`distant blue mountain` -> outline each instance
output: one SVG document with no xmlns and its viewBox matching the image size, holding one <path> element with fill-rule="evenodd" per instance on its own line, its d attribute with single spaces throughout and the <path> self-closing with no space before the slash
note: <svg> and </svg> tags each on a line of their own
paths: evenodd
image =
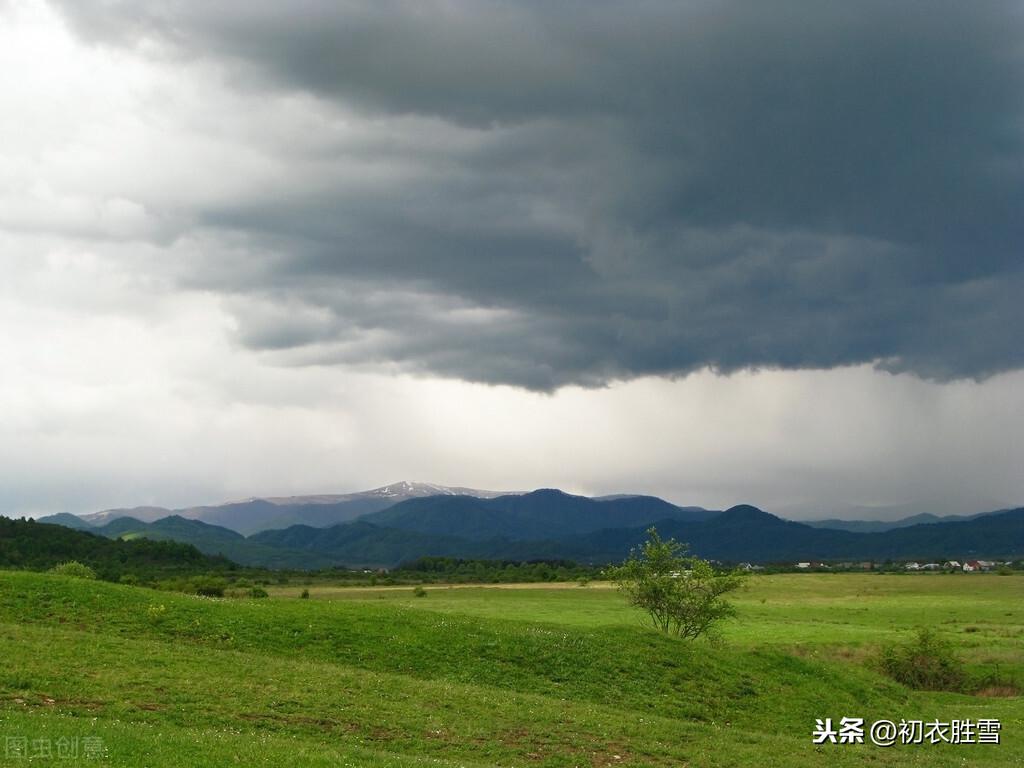
<svg viewBox="0 0 1024 768">
<path fill-rule="evenodd" d="M 268 546 L 247 538 L 232 530 L 176 515 L 172 515 L 153 522 L 146 522 L 127 517 L 118 518 L 102 526 L 94 528 L 93 532 L 108 538 L 132 540 L 138 538 L 175 541 L 190 544 L 201 552 L 211 555 L 221 555 L 239 564 L 277 568 L 312 569 L 329 567 L 335 562 L 332 558 L 304 551 L 292 550 L 283 546 Z"/>
<path fill-rule="evenodd" d="M 503 495 L 498 492 L 417 482 L 402 481 L 370 490 L 343 494 L 325 494 L 279 497 L 253 498 L 219 504 L 173 509 L 152 506 L 103 510 L 76 518 L 94 526 L 101 526 L 122 517 L 131 517 L 146 523 L 150 523 L 175 515 L 230 529 L 245 535 L 269 529 L 278 529 L 300 524 L 315 527 L 326 527 L 353 520 L 363 515 L 385 509 L 405 500 L 426 497 L 459 495 L 485 498 Z M 75 527 L 76 522 L 64 520 L 63 524 Z"/>
<path fill-rule="evenodd" d="M 487 499 L 464 496 L 439 496 L 406 500 L 379 512 L 364 516 L 360 520 L 377 526 L 431 534 L 452 536 L 477 541 L 501 538 L 516 540 L 558 539 L 592 532 L 607 528 L 629 528 L 661 520 L 696 522 L 710 519 L 718 513 L 698 508 L 681 508 L 653 496 L 623 496 L 597 500 L 582 496 L 571 495 L 555 489 L 540 489 L 526 494 L 508 495 Z"/>
<path fill-rule="evenodd" d="M 37 522 L 56 525 L 60 525 L 64 527 L 79 530 L 89 531 L 93 530 L 93 526 L 81 517 L 67 513 L 58 513 L 56 514 L 42 517 L 37 519 Z"/>
<path fill-rule="evenodd" d="M 571 523 L 591 529 L 597 521 L 579 522 L 577 515 L 586 508 L 574 497 L 540 490 L 510 507 L 516 510 L 544 510 L 553 524 L 546 526 L 532 516 L 502 518 L 501 503 L 481 505 L 455 497 L 442 501 L 397 505 L 386 513 L 377 513 L 350 524 L 321 529 L 266 531 L 252 537 L 262 543 L 309 550 L 333 557 L 346 564 L 394 565 L 409 558 L 428 555 L 518 560 L 561 558 L 593 563 L 618 562 L 645 540 L 647 529 L 653 525 L 663 535 L 688 544 L 695 555 L 729 561 L 774 562 L 847 559 L 867 560 L 987 557 L 1019 557 L 1024 555 L 1024 508 L 980 516 L 970 520 L 917 525 L 885 532 L 864 533 L 818 528 L 779 518 L 750 505 L 740 505 L 720 513 L 705 512 L 690 520 L 681 515 L 588 531 L 579 529 L 565 533 Z M 633 508 L 634 521 L 649 515 Z M 647 513 L 655 513 L 662 508 L 652 504 Z M 633 516 L 619 509 L 620 520 Z"/>
<path fill-rule="evenodd" d="M 652 496 L 613 496 L 594 499 L 552 489 L 484 497 L 444 489 L 444 493 L 430 494 L 436 486 L 402 484 L 369 494 L 371 507 L 387 497 L 391 505 L 352 520 L 322 527 L 300 524 L 259 531 L 247 537 L 236 531 L 178 515 L 168 515 L 152 522 L 122 517 L 92 530 L 105 536 L 163 538 L 192 544 L 205 553 L 221 554 L 239 563 L 272 567 L 390 566 L 425 555 L 516 560 L 563 558 L 592 563 L 617 562 L 645 540 L 647 528 L 655 526 L 663 536 L 687 543 L 695 555 L 729 561 L 778 562 L 806 560 L 1000 558 L 1024 556 L 1024 508 L 955 519 L 916 518 L 920 522 L 886 530 L 842 530 L 780 519 L 751 505 L 738 505 L 723 512 L 677 506 Z M 289 500 L 254 500 L 212 508 L 242 515 L 245 505 L 256 505 L 267 514 L 289 507 Z M 303 497 L 297 508 L 319 506 L 328 512 L 337 497 Z M 62 518 L 69 525 L 78 527 L 79 520 Z M 365 497 L 336 503 L 367 501 Z"/>
<path fill-rule="evenodd" d="M 812 527 L 866 533 L 882 532 L 917 525 L 925 524 L 968 521 L 984 515 L 994 514 L 1002 510 L 994 512 L 986 512 L 970 515 L 956 515 L 940 516 L 929 513 L 921 513 L 894 520 L 848 520 L 832 518 L 820 520 L 801 521 Z"/>
</svg>

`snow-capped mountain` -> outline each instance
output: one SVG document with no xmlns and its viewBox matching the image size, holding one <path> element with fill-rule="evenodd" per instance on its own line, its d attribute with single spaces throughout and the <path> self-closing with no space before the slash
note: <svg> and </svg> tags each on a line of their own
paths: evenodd
<svg viewBox="0 0 1024 768">
<path fill-rule="evenodd" d="M 359 499 L 372 499 L 377 498 L 397 501 L 412 498 L 446 495 L 462 495 L 480 498 L 493 498 L 510 492 L 484 490 L 461 487 L 453 487 L 423 482 L 400 481 L 395 483 L 365 491 L 343 494 L 325 494 L 275 497 L 255 497 L 245 500 L 250 502 L 260 500 L 279 505 L 304 504 L 332 504 Z"/>
</svg>

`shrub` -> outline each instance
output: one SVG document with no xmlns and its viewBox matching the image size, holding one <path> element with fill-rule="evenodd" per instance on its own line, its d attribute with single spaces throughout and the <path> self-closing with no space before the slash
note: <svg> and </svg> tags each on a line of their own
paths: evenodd
<svg viewBox="0 0 1024 768">
<path fill-rule="evenodd" d="M 413 589 L 413 593 L 415 597 L 427 597 L 427 592 L 422 585 L 418 585 Z"/>
<path fill-rule="evenodd" d="M 215 578 L 205 577 L 196 577 L 190 581 L 190 591 L 199 596 L 216 597 L 224 597 L 225 584 L 223 580 Z"/>
<path fill-rule="evenodd" d="M 268 592 L 264 589 L 260 587 L 254 587 L 249 590 L 249 596 L 253 598 L 265 598 L 269 597 Z"/>
<path fill-rule="evenodd" d="M 158 625 L 162 623 L 166 617 L 167 613 L 166 605 L 161 604 L 152 604 L 147 607 L 146 615 L 148 620 L 151 624 Z"/>
<path fill-rule="evenodd" d="M 96 579 L 96 572 L 90 567 L 77 561 L 69 561 L 56 565 L 51 572 L 61 575 L 85 579 Z"/>
<path fill-rule="evenodd" d="M 134 574 L 122 574 L 119 579 L 119 583 L 126 585 L 134 586 L 138 585 L 139 581 L 138 577 Z"/>
<path fill-rule="evenodd" d="M 735 615 L 735 608 L 722 596 L 742 586 L 744 576 L 737 572 L 717 573 L 710 563 L 697 557 L 686 556 L 686 546 L 672 539 L 662 540 L 652 527 L 648 532 L 649 537 L 639 552 L 634 551 L 623 564 L 609 569 L 608 577 L 615 582 L 631 604 L 646 611 L 654 625 L 663 632 L 685 638 L 693 638 L 710 633 L 720 621 Z"/>
<path fill-rule="evenodd" d="M 308 588 L 304 588 L 302 591 L 301 596 L 300 594 L 301 599 L 309 599 L 310 597 L 310 593 Z"/>
<path fill-rule="evenodd" d="M 884 649 L 880 660 L 883 671 L 891 678 L 914 689 L 957 691 L 963 689 L 966 679 L 964 663 L 955 653 L 951 645 L 929 628 L 918 629 L 915 638 L 903 644 L 891 646 Z"/>
</svg>

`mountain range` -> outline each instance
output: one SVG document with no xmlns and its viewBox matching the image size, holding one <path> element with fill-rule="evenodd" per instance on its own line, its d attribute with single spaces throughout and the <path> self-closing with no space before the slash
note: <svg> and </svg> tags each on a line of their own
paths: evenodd
<svg viewBox="0 0 1024 768">
<path fill-rule="evenodd" d="M 153 522 L 172 515 L 192 519 L 227 528 L 247 536 L 262 530 L 283 528 L 298 524 L 322 528 L 355 519 L 363 515 L 385 509 L 399 502 L 416 498 L 459 495 L 486 498 L 501 496 L 502 492 L 445 486 L 428 483 L 403 481 L 371 490 L 347 494 L 252 498 L 220 504 L 175 509 L 153 506 L 111 509 L 84 515 L 79 518 L 92 526 L 102 526 L 117 518 L 130 517 L 143 522 Z M 67 518 L 63 512 L 59 521 L 52 516 L 45 521 L 67 525 Z"/>
<path fill-rule="evenodd" d="M 279 569 L 317 569 L 332 567 L 337 562 L 328 556 L 310 552 L 294 550 L 284 546 L 268 546 L 252 540 L 230 529 L 177 515 L 171 515 L 155 521 L 147 522 L 129 517 L 117 518 L 101 526 L 92 527 L 89 532 L 110 538 L 129 540 L 144 538 L 165 541 L 175 541 L 192 545 L 201 552 L 211 555 L 221 555 L 238 564 Z M 54 522 L 44 519 L 39 522 Z"/>
<path fill-rule="evenodd" d="M 153 507 L 107 511 L 91 516 L 56 515 L 41 521 L 86 529 L 110 538 L 148 538 L 185 542 L 208 554 L 220 554 L 242 564 L 275 568 L 388 567 L 425 555 L 514 560 L 565 558 L 587 563 L 618 562 L 645 539 L 647 528 L 654 525 L 662 535 L 688 543 L 695 555 L 727 561 L 780 562 L 804 560 L 861 560 L 1014 557 L 1024 554 L 1024 508 L 956 518 L 915 517 L 893 523 L 889 529 L 865 526 L 829 527 L 824 520 L 805 523 L 784 520 L 750 505 L 740 505 L 721 512 L 695 507 L 681 507 L 652 496 L 624 495 L 590 498 L 548 489 L 509 494 L 415 483 L 400 483 L 357 494 L 256 499 L 177 511 Z"/>
<path fill-rule="evenodd" d="M 820 520 L 803 521 L 805 525 L 818 528 L 825 528 L 865 533 L 883 532 L 918 525 L 925 524 L 968 521 L 983 516 L 1007 510 L 997 510 L 993 512 L 984 512 L 971 515 L 951 515 L 941 516 L 930 513 L 920 513 L 893 520 L 849 520 L 832 518 Z"/>
</svg>

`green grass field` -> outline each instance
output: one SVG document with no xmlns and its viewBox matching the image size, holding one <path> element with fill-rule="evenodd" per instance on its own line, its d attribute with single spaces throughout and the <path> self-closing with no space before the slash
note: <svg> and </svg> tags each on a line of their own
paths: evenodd
<svg viewBox="0 0 1024 768">
<path fill-rule="evenodd" d="M 598 584 L 471 588 L 427 587 L 427 596 L 414 598 L 411 587 L 363 589 L 312 586 L 310 600 L 297 599 L 302 586 L 274 588 L 270 599 L 208 599 L 43 574 L 2 572 L 0 580 L 0 759 L 11 765 L 221 766 L 225 765 L 310 766 L 854 766 L 1008 766 L 1024 764 L 1024 700 L 1015 694 L 1024 680 L 1024 576 L 805 574 L 755 577 L 735 600 L 740 612 L 716 643 L 682 643 L 649 630 L 614 590 Z M 812 745 L 816 717 L 936 720 L 995 718 L 1002 722 L 1001 745 Z M 882 645 L 908 637 L 920 626 L 931 626 L 955 644 L 983 695 L 912 691 L 882 676 L 872 663 Z M 56 755 L 60 739 L 80 746 L 77 762 Z M 29 753 L 48 744 L 53 754 L 24 758 L 1 751 L 25 746 Z"/>
</svg>

